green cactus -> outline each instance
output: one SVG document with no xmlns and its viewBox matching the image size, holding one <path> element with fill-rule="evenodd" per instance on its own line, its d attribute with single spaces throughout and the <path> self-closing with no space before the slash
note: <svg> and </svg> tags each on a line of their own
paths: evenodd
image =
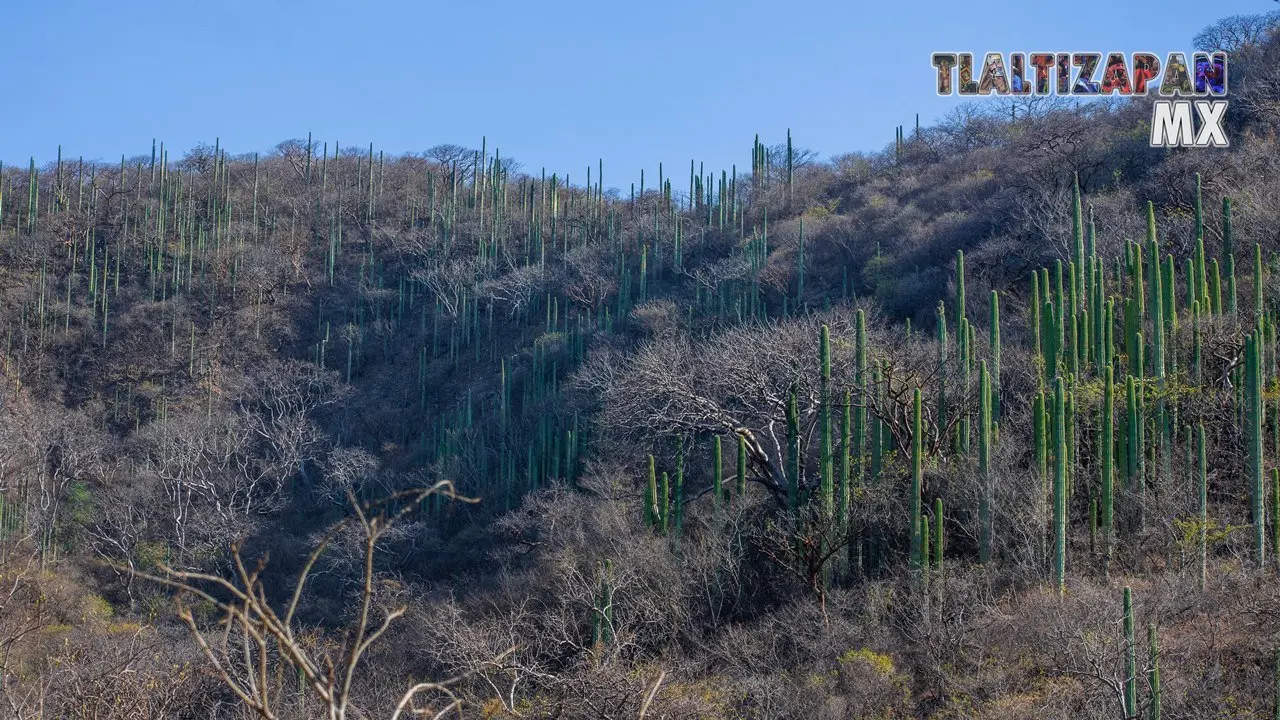
<svg viewBox="0 0 1280 720">
<path fill-rule="evenodd" d="M 1060 595 L 1065 592 L 1066 538 L 1066 494 L 1067 472 L 1067 447 L 1065 429 L 1066 424 L 1065 409 L 1065 392 L 1063 379 L 1060 375 L 1055 382 L 1053 427 L 1054 431 L 1054 484 L 1053 488 L 1054 504 L 1053 511 L 1054 533 L 1054 573 L 1057 589 Z"/>
<path fill-rule="evenodd" d="M 1043 354 L 1043 339 L 1041 335 L 1041 323 L 1040 312 L 1043 304 L 1040 289 L 1040 272 L 1032 271 L 1032 289 L 1030 313 L 1030 328 L 1032 340 L 1032 358 L 1040 358 Z"/>
<path fill-rule="evenodd" d="M 787 134 L 786 167 L 786 179 L 788 198 L 788 204 L 792 203 L 794 199 L 793 170 L 793 149 L 790 129 L 788 127 Z"/>
<path fill-rule="evenodd" d="M 1154 212 L 1154 204 L 1148 200 L 1147 209 L 1147 233 L 1151 257 L 1150 268 L 1150 302 L 1152 325 L 1152 364 L 1156 378 L 1163 379 L 1165 367 L 1164 360 L 1164 346 L 1165 328 L 1163 307 L 1164 305 L 1163 292 L 1161 288 L 1162 273 L 1159 246 L 1156 236 Z"/>
<path fill-rule="evenodd" d="M 1143 376 L 1141 332 L 1146 316 L 1143 272 L 1142 245 L 1131 245 L 1132 252 L 1130 297 L 1126 302 L 1126 350 L 1130 359 L 1130 375 Z"/>
<path fill-rule="evenodd" d="M 945 306 L 943 302 L 939 302 L 937 310 L 937 330 L 938 352 L 937 362 L 938 368 L 938 394 L 937 425 L 941 433 L 947 426 L 946 382 L 947 340 L 947 326 L 945 314 Z"/>
<path fill-rule="evenodd" d="M 1219 263 L 1217 259 L 1210 260 L 1209 285 L 1209 296 L 1214 314 L 1221 315 L 1223 311 L 1221 287 L 1221 276 Z"/>
<path fill-rule="evenodd" d="M 1077 294 L 1072 301 L 1078 306 L 1083 306 L 1084 300 L 1083 293 L 1086 281 L 1085 276 L 1086 257 L 1085 238 L 1083 221 L 1081 196 L 1078 173 L 1073 177 L 1072 202 L 1072 232 L 1073 244 L 1072 249 L 1073 277 Z"/>
<path fill-rule="evenodd" d="M 612 640 L 613 614 L 612 559 L 605 559 L 602 564 L 596 606 L 593 610 L 593 645 L 597 647 L 610 644 Z"/>
<path fill-rule="evenodd" d="M 667 535 L 670 528 L 670 481 L 668 473 L 664 471 L 661 474 L 658 499 L 658 526 L 659 530 L 662 535 Z"/>
<path fill-rule="evenodd" d="M 968 323 L 965 319 L 957 329 L 957 352 L 961 375 L 960 389 L 962 397 L 967 397 L 969 393 L 970 375 L 968 368 L 969 358 L 969 345 L 970 329 Z M 967 416 L 962 406 L 960 414 L 956 419 L 955 438 L 955 451 L 967 457 L 969 449 L 969 436 L 967 424 Z"/>
<path fill-rule="evenodd" d="M 996 290 L 991 290 L 989 303 L 990 311 L 989 328 L 990 336 L 989 340 L 990 350 L 990 390 L 992 414 L 992 421 L 999 421 L 1000 415 L 1000 396 L 1001 352 L 1000 329 L 999 294 Z"/>
<path fill-rule="evenodd" d="M 920 530 L 922 550 L 922 555 L 919 573 L 921 588 L 927 591 L 931 577 L 930 568 L 932 543 L 931 536 L 931 525 L 929 515 L 922 514 L 920 521 Z"/>
<path fill-rule="evenodd" d="M 1197 385 L 1201 382 L 1202 347 L 1200 327 L 1200 306 L 1198 300 L 1191 305 L 1192 351 L 1190 366 L 1190 377 L 1192 382 Z"/>
<path fill-rule="evenodd" d="M 1126 412 L 1125 421 L 1127 454 L 1126 455 L 1126 491 L 1135 492 L 1142 482 L 1140 468 L 1142 449 L 1140 438 L 1141 425 L 1138 404 L 1137 388 L 1134 377 L 1131 375 L 1126 377 Z"/>
<path fill-rule="evenodd" d="M 1070 376 L 1063 381 L 1067 387 L 1065 407 L 1065 435 L 1067 462 L 1065 491 L 1066 495 L 1066 502 L 1069 504 L 1074 492 L 1075 469 L 1077 465 L 1076 448 L 1076 426 L 1077 422 L 1074 377 Z"/>
<path fill-rule="evenodd" d="M 836 508 L 836 518 L 837 526 L 842 532 L 847 530 L 851 499 L 852 465 L 854 452 L 851 446 L 853 421 L 852 391 L 847 388 L 844 395 L 841 430 L 839 487 L 837 491 Z"/>
<path fill-rule="evenodd" d="M 1280 565 L 1280 468 L 1273 468 L 1272 473 L 1271 496 L 1272 504 L 1271 508 L 1272 520 L 1272 551 L 1275 558 L 1274 562 Z"/>
<path fill-rule="evenodd" d="M 1111 553 L 1114 524 L 1114 372 L 1109 364 L 1104 370 L 1103 401 L 1099 422 L 1101 461 L 1100 465 L 1101 520 L 1104 568 L 1108 567 Z"/>
<path fill-rule="evenodd" d="M 1262 372 L 1259 356 L 1261 333 L 1256 331 L 1247 338 L 1245 346 L 1245 374 L 1244 387 L 1247 449 L 1251 496 L 1251 507 L 1256 565 L 1261 568 L 1265 563 L 1265 491 L 1264 482 Z"/>
<path fill-rule="evenodd" d="M 879 478 L 883 465 L 884 439 L 883 422 L 879 417 L 869 416 L 868 427 L 870 445 L 868 453 L 868 471 L 869 480 L 874 481 Z M 878 365 L 873 368 L 873 381 L 878 387 L 883 373 Z"/>
<path fill-rule="evenodd" d="M 1059 373 L 1062 333 L 1058 308 L 1053 302 L 1045 301 L 1040 315 L 1041 321 L 1041 339 L 1043 354 L 1043 384 L 1049 385 Z"/>
<path fill-rule="evenodd" d="M 1153 623 L 1148 625 L 1149 659 L 1150 664 L 1149 673 L 1149 686 L 1150 690 L 1149 707 L 1149 720 L 1160 720 L 1162 708 L 1162 698 L 1160 678 L 1158 647 L 1156 625 Z"/>
<path fill-rule="evenodd" d="M 1176 375 L 1178 370 L 1176 333 L 1178 329 L 1178 319 L 1176 305 L 1176 276 L 1174 270 L 1174 261 L 1172 255 L 1166 254 L 1164 258 L 1162 284 L 1162 312 L 1164 324 L 1166 331 L 1165 350 L 1168 372 Z"/>
<path fill-rule="evenodd" d="M 978 441 L 980 487 L 979 514 L 979 562 L 986 563 L 990 561 L 992 546 L 992 506 L 994 485 L 990 470 L 991 432 L 993 405 L 991 381 L 986 362 L 984 360 L 980 365 L 979 384 L 980 409 L 979 414 Z"/>
</svg>

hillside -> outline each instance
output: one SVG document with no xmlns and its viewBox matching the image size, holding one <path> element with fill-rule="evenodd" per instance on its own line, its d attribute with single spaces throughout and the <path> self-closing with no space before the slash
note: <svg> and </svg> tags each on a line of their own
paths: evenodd
<svg viewBox="0 0 1280 720">
<path fill-rule="evenodd" d="M 1280 34 L 1239 34 L 1237 17 L 1212 26 L 1195 42 L 1232 51 L 1228 150 L 1163 150 L 1147 147 L 1150 102 L 978 101 L 875 152 L 820 159 L 797 138 L 755 139 L 740 168 L 667 167 L 619 192 L 604 161 L 570 179 L 522 168 L 491 148 L 442 145 L 404 156 L 313 138 L 284 140 L 270 153 L 235 154 L 217 142 L 171 158 L 161 142 L 140 155 L 0 169 L 0 557 L 0 691 L 15 718 L 378 718 L 410 715 L 492 718 L 1264 718 L 1280 712 L 1280 196 Z"/>
</svg>

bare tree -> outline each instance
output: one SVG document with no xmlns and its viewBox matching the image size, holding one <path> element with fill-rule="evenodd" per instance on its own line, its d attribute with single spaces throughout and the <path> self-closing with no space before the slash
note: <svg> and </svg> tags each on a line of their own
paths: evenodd
<svg viewBox="0 0 1280 720">
<path fill-rule="evenodd" d="M 686 335 L 673 333 L 652 340 L 627 357 L 603 347 L 577 372 L 575 383 L 601 401 L 600 425 L 627 449 L 653 442 L 654 438 L 727 434 L 745 440 L 752 480 L 762 485 L 781 502 L 786 499 L 788 486 L 787 409 L 792 391 L 796 393 L 801 455 L 808 458 L 816 440 L 819 408 L 817 341 L 820 323 L 828 322 L 833 339 L 832 378 L 851 378 L 853 331 L 848 314 L 833 313 L 827 316 L 738 327 L 694 343 Z M 902 453 L 909 452 L 911 391 L 917 386 L 932 387 L 938 370 L 936 347 L 928 342 L 905 340 L 900 333 L 872 331 L 871 364 L 879 368 L 881 381 L 865 393 L 845 380 L 834 380 L 829 392 L 841 398 L 847 386 L 854 394 L 853 402 L 864 407 L 887 424 Z M 932 408 L 926 406 L 923 420 L 929 425 L 927 447 L 935 448 L 957 421 L 960 413 L 951 413 L 946 428 L 938 429 Z M 797 482 L 801 488 L 815 487 L 816 477 L 802 461 Z M 948 399 L 954 408 L 972 407 L 973 397 Z"/>
<path fill-rule="evenodd" d="M 425 286 L 440 303 L 442 309 L 452 317 L 457 317 L 460 311 L 463 297 L 477 285 L 479 269 L 478 264 L 474 259 L 450 258 L 436 258 L 427 261 L 427 265 L 412 271 L 413 278 Z"/>
<path fill-rule="evenodd" d="M 291 139 L 279 143 L 275 149 L 277 155 L 286 161 L 288 165 L 292 168 L 299 178 L 306 179 L 307 159 L 315 155 L 314 141 L 310 146 L 304 139 Z"/>
<path fill-rule="evenodd" d="M 599 244 L 576 247 L 566 256 L 560 279 L 561 291 L 571 300 L 585 308 L 596 310 L 616 291 L 618 280 L 605 247 Z"/>
<path fill-rule="evenodd" d="M 487 279 L 482 283 L 479 289 L 481 296 L 490 301 L 505 304 L 509 310 L 509 316 L 513 318 L 528 307 L 534 298 L 540 297 L 547 286 L 550 274 L 537 265 L 528 265 L 516 266 L 509 255 L 503 259 L 508 265 L 503 272 Z"/>
<path fill-rule="evenodd" d="M 231 557 L 235 570 L 232 578 L 162 566 L 163 575 L 138 574 L 175 590 L 178 614 L 219 679 L 249 709 L 264 720 L 280 718 L 291 682 L 297 681 L 296 690 L 307 690 L 329 720 L 371 717 L 357 702 L 356 677 L 369 650 L 406 611 L 406 606 L 379 607 L 375 556 L 379 543 L 398 522 L 434 494 L 464 502 L 476 502 L 455 494 L 452 484 L 445 480 L 432 486 L 400 492 L 373 503 L 361 504 L 350 495 L 353 514 L 329 528 L 305 561 L 288 600 L 280 612 L 266 594 L 262 578 L 267 559 L 263 558 L 250 568 L 234 546 Z M 303 630 L 296 617 L 309 577 L 334 538 L 351 525 L 357 527 L 362 539 L 362 570 L 355 619 L 339 642 L 329 642 Z M 461 701 L 448 689 L 455 680 L 415 683 L 402 694 L 389 715 L 394 720 L 404 715 L 441 717 L 454 710 L 461 718 Z M 212 625 L 199 621 L 187 598 L 192 596 L 214 608 L 221 618 Z M 434 707 L 420 706 L 424 698 L 434 699 Z"/>
<path fill-rule="evenodd" d="M 1280 24 L 1280 10 L 1266 13 L 1247 15 L 1234 15 L 1223 18 L 1205 28 L 1193 38 L 1194 49 L 1212 52 L 1217 51 L 1235 52 L 1246 46 L 1260 45 Z"/>
</svg>

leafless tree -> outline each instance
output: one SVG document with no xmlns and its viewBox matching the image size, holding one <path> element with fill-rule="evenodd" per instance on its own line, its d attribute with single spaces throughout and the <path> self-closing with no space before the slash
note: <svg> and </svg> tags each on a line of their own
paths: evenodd
<svg viewBox="0 0 1280 720">
<path fill-rule="evenodd" d="M 1280 24 L 1280 10 L 1266 13 L 1247 15 L 1234 15 L 1223 18 L 1202 30 L 1193 40 L 1194 49 L 1212 52 L 1221 51 L 1233 53 L 1244 47 L 1257 45 L 1266 39 Z"/>
<path fill-rule="evenodd" d="M 464 165 L 469 163 L 477 151 L 461 146 L 453 144 L 439 144 L 430 148 L 423 153 L 424 157 L 443 166 L 450 166 L 456 163 Z"/>
<path fill-rule="evenodd" d="M 819 326 L 824 319 L 830 325 L 833 342 L 833 378 L 851 378 L 853 332 L 848 315 L 833 314 L 826 317 L 739 327 L 720 333 L 694 344 L 687 336 L 676 334 L 655 338 L 627 357 L 603 347 L 576 373 L 576 385 L 601 400 L 600 425 L 627 448 L 651 442 L 654 437 L 728 434 L 745 440 L 753 481 L 762 485 L 781 502 L 785 499 L 789 480 L 783 459 L 787 457 L 786 416 L 791 391 L 796 392 L 802 448 L 811 448 L 816 432 L 820 399 L 816 348 Z M 871 363 L 880 369 L 881 383 L 865 394 L 845 380 L 833 382 L 830 392 L 840 398 L 847 387 L 855 394 L 853 402 L 885 421 L 903 453 L 909 448 L 909 405 L 914 387 L 934 385 L 938 368 L 936 351 L 931 344 L 905 340 L 900 333 L 872 332 Z M 934 447 L 955 424 L 957 412 L 948 417 L 948 428 L 937 429 L 932 408 L 925 408 L 925 421 L 930 427 L 928 446 Z M 802 462 L 799 486 L 809 488 L 816 480 Z M 957 396 L 955 407 L 972 407 L 972 397 Z"/>
<path fill-rule="evenodd" d="M 507 306 L 509 317 L 513 318 L 526 309 L 535 298 L 542 296 L 550 280 L 550 273 L 545 269 L 536 265 L 528 265 L 516 266 L 512 264 L 499 273 L 484 280 L 479 289 L 480 295 L 492 302 L 500 303 Z M 507 262 L 512 262 L 508 255 Z"/>
<path fill-rule="evenodd" d="M 210 170 L 219 159 L 214 154 L 214 147 L 204 143 L 200 143 L 185 153 L 178 164 L 183 170 L 190 170 L 202 174 Z"/>
<path fill-rule="evenodd" d="M 478 262 L 473 259 L 451 258 L 435 258 L 427 261 L 426 266 L 413 270 L 413 277 L 431 292 L 434 298 L 439 301 L 442 309 L 452 317 L 457 317 L 460 311 L 463 297 L 476 287 L 479 276 Z"/>
<path fill-rule="evenodd" d="M 365 505 L 350 497 L 353 514 L 331 527 L 318 542 L 301 569 L 289 599 L 280 612 L 266 594 L 261 576 L 267 563 L 264 557 L 251 567 L 245 563 L 237 547 L 232 549 L 233 578 L 162 566 L 163 575 L 139 574 L 175 590 L 178 613 L 218 678 L 250 710 L 265 720 L 279 719 L 287 703 L 285 694 L 296 676 L 299 690 L 307 690 L 329 720 L 370 717 L 369 711 L 358 705 L 356 677 L 369 650 L 406 611 L 406 606 L 378 607 L 378 577 L 374 560 L 380 542 L 398 522 L 434 494 L 457 501 L 475 502 L 455 494 L 451 483 L 444 481 L 430 487 L 404 491 Z M 334 644 L 305 631 L 295 618 L 309 577 L 334 538 L 348 526 L 356 526 L 362 539 L 362 570 L 355 619 L 340 641 Z M 394 720 L 406 715 L 442 717 L 453 710 L 461 717 L 461 701 L 448 689 L 456 680 L 414 683 L 400 696 L 389 716 Z M 193 597 L 213 607 L 222 617 L 212 626 L 198 619 L 188 599 Z M 441 698 L 432 709 L 420 705 L 424 698 Z"/>
<path fill-rule="evenodd" d="M 299 178 L 306 179 L 307 158 L 315 154 L 315 143 L 309 146 L 306 140 L 300 139 L 291 139 L 279 143 L 275 149 L 276 154 L 286 162 Z"/>
<path fill-rule="evenodd" d="M 568 298 L 584 308 L 596 310 L 616 291 L 618 280 L 609 257 L 609 252 L 600 244 L 579 246 L 568 253 L 560 273 L 560 289 Z"/>
<path fill-rule="evenodd" d="M 238 404 L 243 422 L 265 447 L 270 469 L 279 480 L 297 475 L 308 481 L 307 466 L 319 457 L 325 446 L 324 436 L 316 422 L 315 414 L 322 408 L 340 402 L 344 397 L 344 390 L 339 387 L 337 373 L 320 369 L 310 363 L 287 361 L 270 366 L 255 377 L 252 392 L 242 397 Z"/>
</svg>

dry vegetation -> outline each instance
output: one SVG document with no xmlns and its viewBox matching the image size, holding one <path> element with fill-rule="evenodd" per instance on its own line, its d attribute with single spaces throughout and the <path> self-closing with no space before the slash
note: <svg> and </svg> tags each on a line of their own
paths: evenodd
<svg viewBox="0 0 1280 720">
<path fill-rule="evenodd" d="M 756 146 L 752 175 L 701 174 L 627 196 L 530 172 L 492 152 L 444 145 L 404 157 L 295 139 L 260 157 L 203 146 L 187 154 L 0 170 L 0 703 L 12 718 L 848 718 L 1262 718 L 1276 715 L 1280 481 L 1258 517 L 1249 478 L 1280 467 L 1275 325 L 1280 302 L 1280 42 L 1272 16 L 1221 20 L 1195 42 L 1232 50 L 1230 150 L 1165 152 L 1147 147 L 1148 101 L 969 105 L 884 151 L 821 160 L 801 147 Z M 1168 330 L 1169 381 L 1146 379 L 1149 479 L 1115 490 L 1115 535 L 1093 512 L 1103 502 L 1101 426 L 1126 416 L 1124 298 L 1140 297 L 1124 259 L 1144 237 L 1150 199 L 1162 249 L 1176 263 L 1178 328 Z M 1083 258 L 1073 233 L 1073 177 L 1097 234 L 1086 262 L 1106 273 L 1116 352 L 1071 376 L 1045 359 L 1033 318 L 1032 271 Z M 1050 475 L 1037 472 L 1035 396 L 1067 381 L 1073 421 L 1060 544 Z M 998 347 L 998 425 L 988 461 L 964 450 L 983 412 L 975 361 L 994 362 Z M 1233 277 L 1240 306 L 1193 314 L 1185 292 L 1206 254 L 1221 297 Z M 1264 458 L 1250 455 L 1246 339 L 1259 339 Z M 1194 426 L 1207 427 L 1206 521 L 1200 519 Z M 1102 421 L 1104 365 L 1117 370 L 1116 415 Z M 945 546 L 921 565 L 917 514 Z M 1125 637 L 1122 587 L 1133 588 L 1135 639 Z M 1000 344 L 989 335 L 990 293 L 1000 297 Z M 967 300 L 956 285 L 956 251 L 964 251 Z M 941 350 L 936 327 L 940 300 L 951 334 Z M 1234 202 L 1230 234 L 1216 211 L 1225 196 Z M 1158 676 L 1147 644 L 1147 626 L 1158 628 Z M 1057 552 L 1065 557 L 1065 593 L 1054 573 Z M 1156 443 L 1168 407 L 1171 438 Z M 1205 255 L 1195 241 L 1199 206 Z"/>
</svg>

